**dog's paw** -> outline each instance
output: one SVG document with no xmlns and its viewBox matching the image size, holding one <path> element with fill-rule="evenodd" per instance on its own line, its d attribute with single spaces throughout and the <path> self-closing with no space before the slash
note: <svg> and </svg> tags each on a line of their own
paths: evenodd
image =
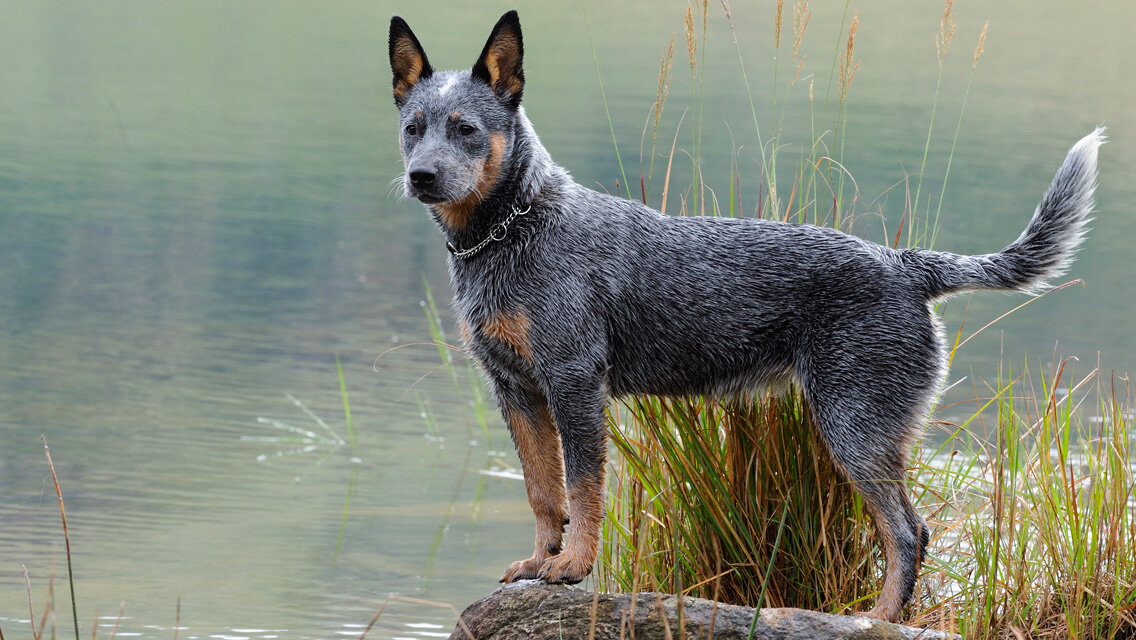
<svg viewBox="0 0 1136 640">
<path fill-rule="evenodd" d="M 513 562 L 500 578 L 499 582 L 504 583 L 511 583 L 520 580 L 533 579 L 537 578 L 540 570 L 547 560 L 547 556 L 534 556 L 524 560 Z"/>
<path fill-rule="evenodd" d="M 547 559 L 537 574 L 537 577 L 550 584 L 576 584 L 584 580 L 592 571 L 592 561 L 583 557 L 579 554 L 574 554 L 570 552 L 566 552 Z"/>
</svg>

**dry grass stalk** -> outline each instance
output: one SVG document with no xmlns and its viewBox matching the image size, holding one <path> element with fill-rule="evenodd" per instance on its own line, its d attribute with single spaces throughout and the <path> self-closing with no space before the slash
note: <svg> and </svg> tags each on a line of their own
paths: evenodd
<svg viewBox="0 0 1136 640">
<path fill-rule="evenodd" d="M 840 94 L 840 102 L 844 102 L 852 80 L 859 67 L 859 61 L 854 60 L 854 43 L 859 21 L 858 16 L 858 11 L 854 15 L 850 28 L 845 49 L 844 54 L 840 59 L 839 76 Z"/>
<path fill-rule="evenodd" d="M 35 617 L 32 599 L 32 593 L 29 575 L 25 565 L 21 565 L 26 584 L 29 614 L 29 623 L 31 626 L 32 636 L 34 640 L 39 640 L 40 635 L 36 633 L 35 624 Z"/>
<path fill-rule="evenodd" d="M 660 64 L 660 70 L 658 78 L 657 95 L 652 111 L 653 128 L 652 141 L 656 140 L 658 128 L 664 106 L 668 97 L 671 80 L 671 73 L 674 57 L 674 37 L 673 34 L 663 53 Z"/>
<path fill-rule="evenodd" d="M 940 66 L 945 58 L 954 34 L 957 23 L 957 17 L 953 11 L 953 0 L 946 0 L 940 26 L 940 31 L 936 39 L 936 45 L 938 62 Z"/>
<path fill-rule="evenodd" d="M 380 605 L 377 611 L 359 637 L 359 640 L 364 640 L 369 632 L 377 622 L 390 602 L 395 601 L 399 602 L 445 609 L 451 611 L 457 620 L 456 634 L 459 628 L 467 639 L 474 640 L 475 637 L 458 610 L 451 603 L 440 602 L 391 594 L 389 594 Z"/>
<path fill-rule="evenodd" d="M 120 624 L 124 614 L 125 606 L 125 601 L 121 601 L 120 608 L 110 635 L 108 640 L 114 640 L 117 635 Z M 97 632 L 97 615 L 96 618 L 96 622 L 93 626 L 92 637 L 94 637 Z"/>
<path fill-rule="evenodd" d="M 784 0 L 777 0 L 776 13 L 774 25 L 775 33 L 775 48 L 779 48 L 780 44 L 780 40 L 783 17 Z"/>
<path fill-rule="evenodd" d="M 984 25 L 979 38 L 978 44 L 975 50 L 973 59 L 972 72 L 976 68 L 979 61 L 984 52 L 984 45 L 989 25 L 989 20 Z"/>
<path fill-rule="evenodd" d="M 684 27 L 687 43 L 687 49 L 692 78 L 697 76 L 697 62 L 696 58 L 697 50 L 697 42 L 694 31 L 693 10 L 688 3 L 684 16 Z"/>
<path fill-rule="evenodd" d="M 800 52 L 800 48 L 806 28 L 812 16 L 807 0 L 798 1 L 794 6 L 793 11 L 794 32 L 795 36 L 793 47 L 793 59 L 798 61 L 794 74 L 792 82 L 799 78 L 805 57 Z"/>
<path fill-rule="evenodd" d="M 79 626 L 77 616 L 77 608 L 75 596 L 74 577 L 72 566 L 72 555 L 64 502 L 60 486 L 45 436 L 41 434 L 41 440 L 44 446 L 45 453 L 58 499 L 65 544 L 65 550 L 68 567 L 68 578 L 70 589 L 75 636 L 76 640 L 79 640 Z"/>
</svg>

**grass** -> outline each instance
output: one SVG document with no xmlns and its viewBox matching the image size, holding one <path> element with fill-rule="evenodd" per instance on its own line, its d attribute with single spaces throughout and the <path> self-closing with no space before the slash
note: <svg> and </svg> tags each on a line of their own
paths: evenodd
<svg viewBox="0 0 1136 640">
<path fill-rule="evenodd" d="M 1136 489 L 1129 432 L 1134 413 L 1127 381 L 1095 372 L 1076 378 L 1061 365 L 1051 371 L 1001 376 L 974 392 L 976 408 L 960 425 L 938 422 L 914 458 L 909 487 L 917 508 L 932 526 L 932 540 L 913 604 L 905 612 L 908 623 L 957 632 L 968 638 L 1136 638 Z M 614 457 L 596 586 L 609 591 L 658 590 L 753 606 L 793 606 L 838 613 L 868 610 L 882 581 L 883 559 L 862 503 L 836 471 L 817 442 L 809 412 L 798 390 L 733 399 L 635 397 L 609 411 Z M 854 51 L 859 18 L 846 3 L 822 98 L 813 89 L 823 74 L 808 72 L 800 47 L 812 14 L 807 1 L 793 6 L 793 42 L 780 38 L 786 12 L 782 0 L 775 9 L 775 59 L 789 59 L 793 71 L 786 85 L 773 87 L 772 125 L 762 126 L 729 3 L 722 3 L 738 57 L 759 150 L 756 206 L 743 207 L 742 169 L 734 151 L 728 193 L 722 204 L 704 182 L 700 167 L 698 130 L 691 134 L 692 181 L 681 196 L 680 214 L 747 215 L 849 227 L 860 197 L 842 163 L 849 93 L 859 64 Z M 935 43 L 939 68 L 920 169 L 908 187 L 904 214 L 890 245 L 932 246 L 971 85 L 985 45 L 986 26 L 980 34 L 941 178 L 927 173 L 946 59 L 957 25 L 952 1 L 946 0 Z M 656 101 L 641 146 L 651 150 L 641 182 L 642 201 L 649 202 L 661 117 L 672 79 L 673 39 L 662 56 Z M 813 141 L 795 146 L 782 139 L 787 98 L 804 78 L 808 80 L 808 118 Z M 702 77 L 696 65 L 698 49 L 705 51 L 706 31 L 693 26 L 707 9 L 704 2 L 684 15 L 691 74 L 694 129 L 701 127 Z M 661 209 L 674 192 L 676 146 L 671 146 L 661 190 Z M 941 180 L 937 199 L 926 187 Z"/>
<path fill-rule="evenodd" d="M 80 640 L 80 630 L 76 601 L 70 537 L 62 491 L 45 435 L 41 435 L 44 451 L 58 502 L 64 540 L 67 565 L 67 578 L 70 591 L 71 609 L 75 640 Z M 27 589 L 27 597 L 30 628 L 33 640 L 41 640 L 45 635 L 50 621 L 51 637 L 56 638 L 54 596 L 54 566 L 48 590 L 47 603 L 44 609 L 38 630 L 35 623 L 36 617 L 32 593 L 31 581 L 26 567 L 21 566 Z M 121 609 L 110 638 L 113 640 L 118 628 L 118 622 L 122 617 Z M 94 627 L 97 631 L 98 614 L 96 610 Z M 4 632 L 0 628 L 0 640 L 4 640 Z"/>
<path fill-rule="evenodd" d="M 636 398 L 623 408 L 612 411 L 612 439 L 619 454 L 615 462 L 599 576 L 602 586 L 633 591 L 644 589 L 691 594 L 727 603 L 755 606 L 789 606 L 834 611 L 874 577 L 875 565 L 870 554 L 870 529 L 857 501 L 825 456 L 816 455 L 819 447 L 798 393 L 743 400 Z"/>
<path fill-rule="evenodd" d="M 63 533 L 64 537 L 68 574 L 68 581 L 69 585 L 75 636 L 76 640 L 79 640 L 79 627 L 76 603 L 70 539 L 66 516 L 64 500 L 48 445 L 45 436 L 41 435 L 45 454 L 58 500 Z M 31 604 L 29 588 L 29 609 Z M 27 575 L 25 568 L 25 580 Z"/>
<path fill-rule="evenodd" d="M 1136 633 L 1136 521 L 1132 513 L 1136 491 L 1128 431 L 1133 413 L 1126 389 L 1105 388 L 1097 371 L 1073 382 L 1062 369 L 1037 381 L 1026 377 L 992 384 L 987 402 L 960 426 L 939 424 L 940 444 L 917 451 L 910 486 L 917 508 L 932 526 L 932 541 L 915 602 L 907 611 L 908 623 L 960 632 L 969 638 L 1120 638 Z M 792 391 L 781 395 L 729 400 L 637 398 L 612 412 L 611 434 L 617 450 L 598 573 L 599 588 L 619 591 L 662 590 L 752 606 L 794 606 L 836 613 L 865 611 L 882 581 L 882 556 L 860 502 L 821 451 L 800 395 Z M 1092 420 L 1082 421 L 1086 403 L 1096 410 Z M 987 433 L 988 440 L 970 436 L 975 431 Z"/>
<path fill-rule="evenodd" d="M 1129 430 L 1133 415 L 1129 389 L 1094 372 L 1077 380 L 1060 368 L 1049 374 L 999 381 L 988 390 L 996 410 L 990 443 L 965 440 L 960 428 L 939 448 L 922 452 L 912 485 L 924 510 L 933 514 L 937 524 L 933 545 L 937 547 L 925 579 L 926 597 L 918 615 L 929 620 L 955 619 L 968 637 L 995 637 L 1009 632 L 1020 637 L 1125 638 L 1136 636 L 1136 523 L 1131 514 L 1136 494 Z M 976 413 L 971 422 L 981 421 L 984 414 Z"/>
</svg>

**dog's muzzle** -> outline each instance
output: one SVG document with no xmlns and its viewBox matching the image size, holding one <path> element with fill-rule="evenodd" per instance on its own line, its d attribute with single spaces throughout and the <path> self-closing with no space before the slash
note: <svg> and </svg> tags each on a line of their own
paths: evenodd
<svg viewBox="0 0 1136 640">
<path fill-rule="evenodd" d="M 438 192 L 442 183 L 440 169 L 435 165 L 429 164 L 420 164 L 407 168 L 408 194 L 426 204 L 436 204 L 448 200 Z"/>
</svg>

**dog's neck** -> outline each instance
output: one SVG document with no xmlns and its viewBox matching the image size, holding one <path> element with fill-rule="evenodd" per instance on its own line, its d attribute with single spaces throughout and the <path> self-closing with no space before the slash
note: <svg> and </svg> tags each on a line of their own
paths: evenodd
<svg viewBox="0 0 1136 640">
<path fill-rule="evenodd" d="M 494 243 L 511 241 L 510 235 L 516 236 L 520 227 L 531 224 L 541 208 L 532 206 L 539 201 L 542 190 L 568 176 L 566 172 L 554 163 L 536 134 L 522 107 L 517 110 L 511 144 L 508 148 L 498 180 L 485 199 L 476 205 L 465 227 L 459 228 L 440 223 L 448 245 L 457 259 L 466 259 L 461 255 L 485 242 L 487 238 L 496 237 L 483 246 L 484 251 L 490 251 Z M 472 258 L 483 251 L 470 252 L 467 257 Z M 441 218 L 435 207 L 435 219 Z"/>
</svg>

